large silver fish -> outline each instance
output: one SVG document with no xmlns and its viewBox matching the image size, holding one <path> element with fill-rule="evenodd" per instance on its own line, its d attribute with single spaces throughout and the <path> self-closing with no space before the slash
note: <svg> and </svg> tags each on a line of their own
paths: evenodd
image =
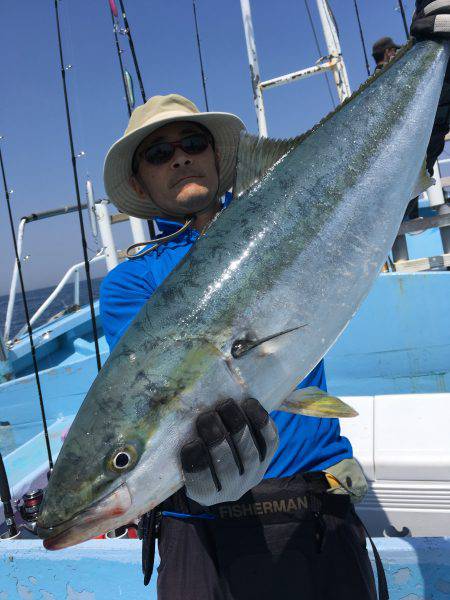
<svg viewBox="0 0 450 600">
<path fill-rule="evenodd" d="M 421 42 L 403 51 L 391 65 L 369 81 L 342 106 L 304 136 L 290 141 L 258 140 L 249 136 L 242 138 L 239 154 L 235 200 L 222 212 L 184 260 L 143 307 L 97 377 L 77 415 L 53 470 L 37 525 L 47 548 L 56 549 L 77 543 L 130 522 L 163 501 L 183 485 L 179 456 L 181 446 L 193 436 L 196 416 L 222 399 L 256 397 L 268 411 L 282 407 L 308 413 L 308 406 L 291 392 L 328 350 L 352 318 L 375 280 L 396 236 L 406 205 L 415 193 L 433 123 L 448 57 L 448 47 L 432 42 Z"/>
</svg>

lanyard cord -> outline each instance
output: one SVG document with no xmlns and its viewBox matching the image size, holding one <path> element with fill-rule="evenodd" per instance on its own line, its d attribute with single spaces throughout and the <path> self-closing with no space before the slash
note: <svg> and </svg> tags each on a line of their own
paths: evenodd
<svg viewBox="0 0 450 600">
<path fill-rule="evenodd" d="M 185 231 L 191 225 L 194 220 L 194 216 L 186 221 L 182 227 L 173 233 L 166 236 L 155 239 L 152 239 L 148 241 L 133 244 L 127 248 L 126 253 L 127 258 L 132 259 L 139 258 L 148 254 L 154 250 L 160 245 L 165 242 L 169 241 L 173 239 Z M 150 244 L 154 244 L 150 247 L 145 250 L 131 254 L 131 251 L 138 247 L 149 245 Z"/>
</svg>

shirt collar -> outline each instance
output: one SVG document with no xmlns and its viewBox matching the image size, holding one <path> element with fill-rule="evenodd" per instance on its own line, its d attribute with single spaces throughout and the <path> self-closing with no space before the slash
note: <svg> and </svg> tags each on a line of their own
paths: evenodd
<svg viewBox="0 0 450 600">
<path fill-rule="evenodd" d="M 156 217 L 154 220 L 157 226 L 161 236 L 165 236 L 175 232 L 183 225 L 178 221 L 174 221 L 166 219 L 160 217 Z M 222 209 L 228 207 L 232 200 L 232 195 L 230 192 L 226 192 L 222 199 L 221 198 Z"/>
</svg>

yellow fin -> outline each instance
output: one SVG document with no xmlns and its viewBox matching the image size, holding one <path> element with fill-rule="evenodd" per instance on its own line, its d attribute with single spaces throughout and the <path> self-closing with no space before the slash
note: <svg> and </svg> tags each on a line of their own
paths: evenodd
<svg viewBox="0 0 450 600">
<path fill-rule="evenodd" d="M 359 414 L 351 407 L 338 398 L 330 395 L 319 388 L 311 385 L 310 387 L 294 390 L 286 399 L 278 409 L 287 412 L 309 416 L 331 418 L 342 418 L 355 417 Z"/>
<path fill-rule="evenodd" d="M 424 160 L 419 174 L 416 183 L 411 199 L 414 199 L 430 187 L 435 184 L 435 180 L 428 173 L 426 166 L 426 161 Z"/>
</svg>

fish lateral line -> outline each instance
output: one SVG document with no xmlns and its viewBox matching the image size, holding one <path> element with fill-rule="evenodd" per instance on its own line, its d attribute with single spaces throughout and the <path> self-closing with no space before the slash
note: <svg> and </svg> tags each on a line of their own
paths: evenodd
<svg viewBox="0 0 450 600">
<path fill-rule="evenodd" d="M 307 326 L 307 324 L 303 324 L 292 328 L 255 340 L 247 339 L 239 339 L 234 341 L 232 345 L 231 351 L 231 355 L 236 359 L 240 358 L 253 349 L 266 342 L 284 335 L 294 331 L 298 330 Z"/>
</svg>

